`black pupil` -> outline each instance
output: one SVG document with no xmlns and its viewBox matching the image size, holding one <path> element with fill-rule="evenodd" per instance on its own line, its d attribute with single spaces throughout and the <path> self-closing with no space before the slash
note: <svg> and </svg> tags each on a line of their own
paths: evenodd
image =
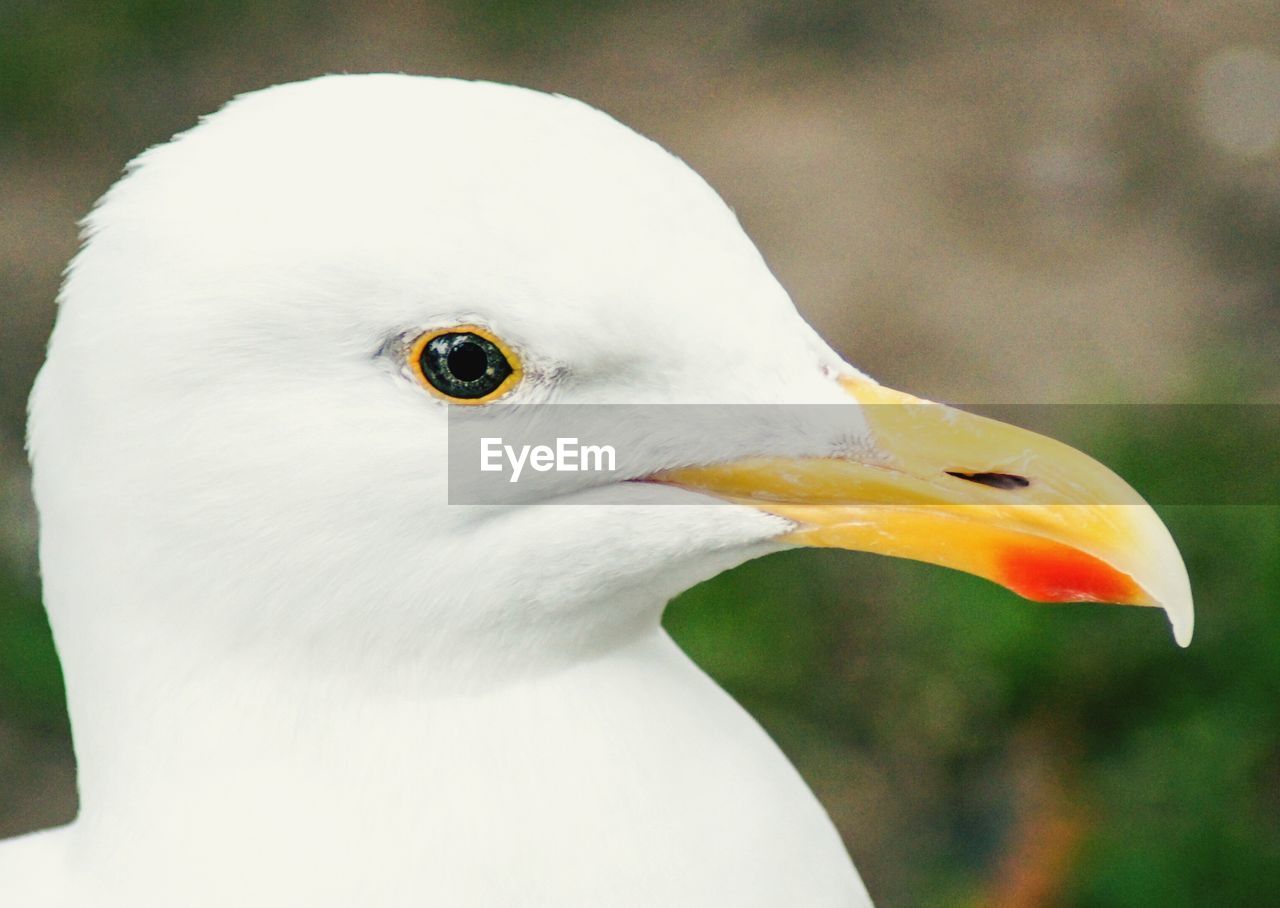
<svg viewBox="0 0 1280 908">
<path fill-rule="evenodd" d="M 461 399 L 483 398 L 495 392 L 512 373 L 511 365 L 495 343 L 479 335 L 468 332 L 452 332 L 433 337 L 427 342 L 421 354 L 420 363 L 422 373 L 431 385 L 446 396 Z"/>
<path fill-rule="evenodd" d="M 454 377 L 463 382 L 474 382 L 483 376 L 487 367 L 487 358 L 485 350 L 477 343 L 466 341 L 455 346 L 447 355 L 447 366 Z"/>
</svg>

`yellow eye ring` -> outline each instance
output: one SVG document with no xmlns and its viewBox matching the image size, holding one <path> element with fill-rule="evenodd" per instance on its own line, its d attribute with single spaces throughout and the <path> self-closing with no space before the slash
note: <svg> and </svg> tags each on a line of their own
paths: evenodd
<svg viewBox="0 0 1280 908">
<path fill-rule="evenodd" d="M 508 346 L 488 330 L 474 325 L 462 325 L 426 332 L 414 340 L 408 351 L 408 366 L 418 380 L 435 396 L 452 403 L 467 405 L 480 405 L 498 399 L 511 391 L 520 382 L 523 372 L 520 360 Z"/>
</svg>

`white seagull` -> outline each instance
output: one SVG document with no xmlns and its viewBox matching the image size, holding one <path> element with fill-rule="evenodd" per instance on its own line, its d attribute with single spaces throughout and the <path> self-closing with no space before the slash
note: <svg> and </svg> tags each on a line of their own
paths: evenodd
<svg viewBox="0 0 1280 908">
<path fill-rule="evenodd" d="M 1184 645 L 1193 628 L 1189 584 L 1177 550 L 1155 513 L 1106 468 L 1056 441 L 887 390 L 842 361 L 803 320 L 721 198 L 681 161 L 603 114 L 570 99 L 502 85 L 402 75 L 331 76 L 251 93 L 134 162 L 87 219 L 84 247 L 70 266 L 47 359 L 31 397 L 30 438 L 46 600 L 65 674 L 79 770 L 81 812 L 74 824 L 0 845 L 0 904 L 10 908 L 169 908 L 173 906 L 860 906 L 870 901 L 835 828 L 793 767 L 752 718 L 688 660 L 659 626 L 666 601 L 689 586 L 750 558 L 798 544 L 876 551 L 966 569 L 1037 599 L 1162 605 Z M 449 413 L 493 414 L 514 403 L 830 404 L 847 416 L 838 440 L 798 452 L 783 418 L 739 449 L 711 430 L 639 441 L 627 471 L 565 473 L 554 502 L 450 505 L 445 457 Z M 559 507 L 604 490 L 607 503 Z"/>
</svg>

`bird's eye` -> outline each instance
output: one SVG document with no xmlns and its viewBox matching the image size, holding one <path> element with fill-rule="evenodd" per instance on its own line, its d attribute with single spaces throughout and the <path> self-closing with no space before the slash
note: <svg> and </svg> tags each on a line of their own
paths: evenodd
<svg viewBox="0 0 1280 908">
<path fill-rule="evenodd" d="M 503 396 L 518 383 L 521 373 L 519 360 L 499 339 L 484 329 L 469 325 L 425 333 L 411 346 L 409 366 L 434 394 L 450 401 L 466 404 L 481 404 Z"/>
</svg>

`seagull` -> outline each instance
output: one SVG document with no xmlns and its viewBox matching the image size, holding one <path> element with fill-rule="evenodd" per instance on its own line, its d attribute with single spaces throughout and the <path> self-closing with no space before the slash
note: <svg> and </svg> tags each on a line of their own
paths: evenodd
<svg viewBox="0 0 1280 908">
<path fill-rule="evenodd" d="M 0 905 L 69 908 L 204 906 L 868 906 L 871 901 L 831 820 L 792 765 L 756 722 L 681 652 L 660 626 L 665 604 L 681 590 L 754 557 L 805 544 L 877 552 L 969 571 L 1038 601 L 1103 601 L 1163 607 L 1181 644 L 1192 635 L 1191 593 L 1179 551 L 1154 511 L 1120 478 L 1081 452 L 1021 429 L 887 389 L 845 362 L 804 322 L 725 202 L 683 162 L 603 113 L 562 96 L 491 83 L 402 75 L 334 75 L 249 93 L 133 162 L 86 219 L 83 246 L 69 267 L 47 356 L 31 396 L 29 433 L 45 599 L 65 675 L 79 773 L 80 815 L 71 825 L 0 843 Z M 558 472 L 549 491 L 486 506 L 450 493 L 450 426 L 520 409 L 584 405 L 650 412 L 669 404 L 748 406 L 750 426 L 631 433 L 615 471 Z M 789 413 L 812 404 L 835 431 L 797 431 Z"/>
</svg>

